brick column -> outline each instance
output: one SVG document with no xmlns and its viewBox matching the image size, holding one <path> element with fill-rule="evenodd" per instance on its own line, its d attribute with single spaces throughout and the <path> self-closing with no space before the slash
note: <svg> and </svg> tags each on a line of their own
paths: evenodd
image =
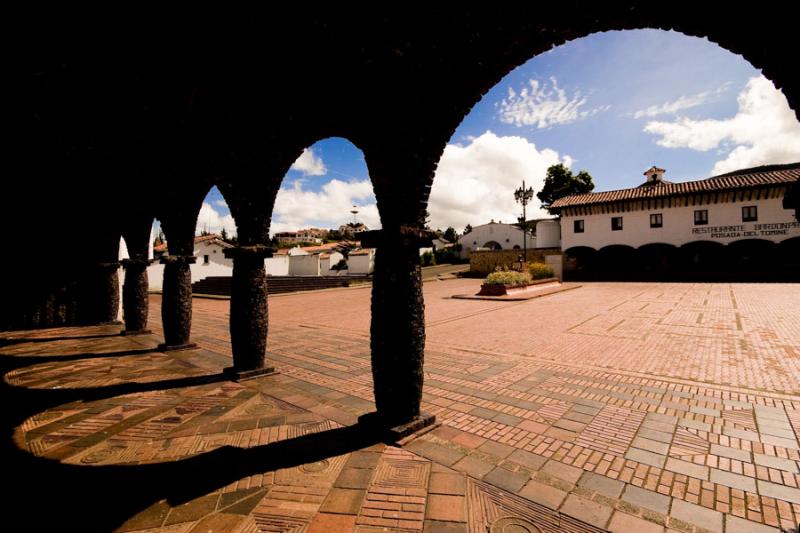
<svg viewBox="0 0 800 533">
<path fill-rule="evenodd" d="M 96 264 L 96 276 L 94 280 L 93 286 L 96 292 L 92 296 L 95 302 L 94 306 L 96 323 L 105 324 L 119 324 L 117 317 L 120 303 L 119 286 L 119 262 L 107 262 Z"/>
<path fill-rule="evenodd" d="M 264 260 L 272 255 L 272 249 L 263 245 L 229 247 L 224 252 L 226 257 L 233 259 L 233 272 L 230 305 L 230 329 L 233 359 L 233 366 L 223 370 L 237 381 L 275 373 L 274 368 L 266 365 L 266 353 L 268 326 L 267 281 Z"/>
<path fill-rule="evenodd" d="M 122 298 L 125 329 L 121 334 L 125 335 L 144 334 L 151 332 L 147 328 L 149 304 L 148 294 L 149 284 L 147 269 L 151 261 L 147 259 L 123 259 L 122 263 L 125 273 Z"/>
<path fill-rule="evenodd" d="M 372 372 L 377 413 L 365 416 L 361 422 L 376 423 L 387 429 L 393 438 L 400 438 L 434 422 L 435 418 L 420 412 L 422 392 L 425 337 L 424 310 L 419 252 L 420 247 L 430 243 L 430 235 L 426 231 L 406 226 L 361 233 L 362 246 L 377 248 L 372 294 L 371 341 Z"/>
<path fill-rule="evenodd" d="M 169 255 L 161 258 L 160 262 L 164 265 L 164 272 L 162 302 L 162 321 L 165 342 L 158 347 L 162 351 L 195 348 L 196 344 L 190 342 L 192 311 L 192 294 L 190 265 L 196 261 L 196 257 L 192 255 Z"/>
</svg>

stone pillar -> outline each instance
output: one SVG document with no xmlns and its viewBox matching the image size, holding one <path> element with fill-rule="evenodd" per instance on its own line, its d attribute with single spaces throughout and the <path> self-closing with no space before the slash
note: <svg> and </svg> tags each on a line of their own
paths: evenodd
<svg viewBox="0 0 800 533">
<path fill-rule="evenodd" d="M 164 351 L 195 348 L 196 344 L 190 342 L 192 311 L 192 294 L 190 265 L 196 261 L 196 257 L 192 255 L 169 255 L 161 258 L 160 262 L 164 265 L 164 276 L 162 294 L 162 321 L 165 342 L 159 346 L 159 350 Z"/>
<path fill-rule="evenodd" d="M 122 298 L 125 329 L 121 334 L 126 335 L 144 334 L 151 333 L 147 328 L 149 304 L 148 294 L 149 286 L 147 268 L 151 261 L 147 259 L 123 259 L 122 263 L 125 273 Z"/>
<path fill-rule="evenodd" d="M 119 262 L 98 263 L 94 285 L 96 292 L 93 296 L 95 303 L 95 321 L 100 324 L 119 324 L 117 317 L 120 303 L 119 286 Z"/>
<path fill-rule="evenodd" d="M 266 351 L 268 328 L 267 282 L 264 259 L 272 255 L 272 250 L 264 245 L 230 247 L 224 251 L 226 257 L 233 259 L 233 272 L 230 305 L 230 330 L 233 359 L 233 366 L 223 371 L 237 381 L 275 373 L 274 368 L 266 365 Z"/>
<path fill-rule="evenodd" d="M 361 423 L 376 423 L 388 431 L 392 438 L 398 439 L 433 423 L 435 418 L 420 411 L 422 393 L 425 338 L 424 309 L 419 252 L 419 247 L 431 245 L 429 232 L 408 226 L 401 226 L 361 234 L 362 246 L 377 248 L 372 294 L 371 341 L 372 369 L 377 413 L 361 418 Z"/>
</svg>

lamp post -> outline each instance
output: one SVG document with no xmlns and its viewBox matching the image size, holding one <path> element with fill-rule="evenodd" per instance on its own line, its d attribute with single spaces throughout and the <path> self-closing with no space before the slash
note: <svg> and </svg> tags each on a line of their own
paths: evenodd
<svg viewBox="0 0 800 533">
<path fill-rule="evenodd" d="M 533 198 L 533 190 L 531 187 L 527 188 L 525 186 L 525 182 L 523 179 L 522 187 L 516 190 L 514 193 L 515 200 L 522 205 L 523 209 L 522 225 L 523 233 L 524 264 L 527 264 L 527 222 L 526 209 L 527 203 Z"/>
</svg>

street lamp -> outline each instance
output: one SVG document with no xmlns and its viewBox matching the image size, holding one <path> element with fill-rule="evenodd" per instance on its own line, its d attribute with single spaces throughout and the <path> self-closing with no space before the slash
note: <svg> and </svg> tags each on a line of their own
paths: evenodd
<svg viewBox="0 0 800 533">
<path fill-rule="evenodd" d="M 525 188 L 525 182 L 523 179 L 522 187 L 516 190 L 514 193 L 515 200 L 522 205 L 523 209 L 522 223 L 523 235 L 524 264 L 527 264 L 527 223 L 526 208 L 527 204 L 533 197 L 533 188 Z"/>
</svg>

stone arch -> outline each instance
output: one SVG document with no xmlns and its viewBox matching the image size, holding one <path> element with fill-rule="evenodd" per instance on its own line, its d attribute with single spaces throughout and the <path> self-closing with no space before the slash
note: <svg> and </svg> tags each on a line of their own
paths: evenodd
<svg viewBox="0 0 800 533">
<path fill-rule="evenodd" d="M 770 279 L 776 271 L 778 255 L 778 245 L 772 241 L 764 239 L 743 239 L 729 243 L 726 247 L 727 262 L 728 270 L 731 274 L 732 279 L 748 280 L 750 279 L 757 280 Z"/>
<path fill-rule="evenodd" d="M 723 49 L 740 57 L 762 72 L 777 88 L 783 89 L 791 107 L 800 121 L 800 85 L 795 74 L 784 66 L 793 60 L 784 49 L 775 54 L 785 59 L 779 60 L 765 53 L 757 38 L 737 32 L 730 25 L 720 24 L 719 19 L 709 12 L 688 19 L 681 16 L 680 9 L 666 10 L 653 6 L 621 11 L 599 6 L 586 10 L 584 18 L 568 26 L 553 13 L 519 12 L 516 22 L 498 22 L 498 32 L 507 31 L 508 40 L 493 36 L 484 43 L 491 51 L 484 54 L 474 49 L 464 52 L 480 58 L 482 70 L 471 79 L 471 73 L 465 73 L 462 79 L 464 85 L 459 99 L 455 99 L 447 105 L 451 115 L 440 118 L 448 140 L 471 111 L 487 92 L 498 84 L 515 69 L 531 59 L 557 46 L 602 32 L 648 29 L 677 32 L 687 37 L 704 38 Z M 548 31 L 542 31 L 544 25 Z"/>
<path fill-rule="evenodd" d="M 636 275 L 637 279 L 650 280 L 662 280 L 674 278 L 676 273 L 677 253 L 678 248 L 674 245 L 666 243 L 649 243 L 636 248 L 637 262 L 637 270 Z"/>
<path fill-rule="evenodd" d="M 777 246 L 777 259 L 778 271 L 777 276 L 781 279 L 796 281 L 800 278 L 800 237 L 793 237 L 782 241 Z"/>
<path fill-rule="evenodd" d="M 678 249 L 678 263 L 682 276 L 688 279 L 705 280 L 712 280 L 717 278 L 725 271 L 725 246 L 719 242 L 713 241 L 704 241 L 692 241 L 681 245 Z"/>
<path fill-rule="evenodd" d="M 597 254 L 597 250 L 591 247 L 583 246 L 576 246 L 563 250 L 564 272 L 564 279 L 577 281 L 591 279 L 596 266 Z"/>
<path fill-rule="evenodd" d="M 636 271 L 637 258 L 635 249 L 631 246 L 615 244 L 602 247 L 597 252 L 595 270 L 598 279 L 605 280 L 628 280 L 633 278 Z"/>
<path fill-rule="evenodd" d="M 488 241 L 482 245 L 483 248 L 487 248 L 491 250 L 502 250 L 503 248 L 501 244 L 496 241 L 491 240 L 493 241 Z"/>
</svg>

